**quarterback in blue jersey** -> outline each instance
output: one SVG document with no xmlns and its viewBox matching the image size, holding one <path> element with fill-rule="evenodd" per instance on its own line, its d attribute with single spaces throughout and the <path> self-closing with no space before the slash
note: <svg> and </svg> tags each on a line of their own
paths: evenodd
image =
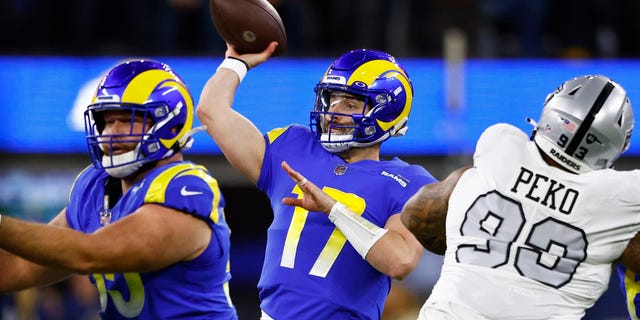
<svg viewBox="0 0 640 320">
<path fill-rule="evenodd" d="M 6 292 L 58 282 L 75 273 L 87 274 L 99 293 L 101 307 L 100 316 L 105 319 L 237 319 L 237 314 L 229 296 L 228 283 L 230 279 L 229 267 L 230 233 L 224 217 L 224 199 L 216 181 L 204 167 L 184 160 L 182 152 L 192 145 L 194 110 L 191 94 L 181 78 L 165 64 L 150 60 L 130 60 L 115 66 L 103 77 L 85 114 L 86 137 L 93 164 L 78 175 L 71 191 L 68 205 L 47 225 L 26 222 L 5 216 L 0 221 L 0 274 L 0 290 Z"/>
<path fill-rule="evenodd" d="M 235 91 L 248 70 L 267 60 L 278 44 L 274 42 L 261 53 L 240 55 L 228 45 L 227 57 L 204 87 L 197 110 L 199 118 L 231 164 L 242 173 L 270 198 L 274 219 L 268 230 L 265 258 L 259 284 L 262 319 L 380 319 L 392 278 L 402 279 L 415 268 L 423 252 L 421 245 L 402 224 L 398 215 L 405 203 L 421 186 L 436 181 L 423 167 L 409 164 L 397 158 L 382 160 L 380 156 L 380 144 L 390 137 L 404 135 L 413 97 L 413 88 L 407 73 L 391 54 L 373 50 L 357 50 L 346 53 L 332 64 L 316 86 L 316 101 L 309 126 L 295 124 L 272 130 L 263 135 L 249 120 L 231 108 Z M 330 214 L 288 205 L 283 199 L 303 199 L 302 183 L 297 183 L 289 177 L 285 161 L 301 172 L 337 201 L 336 210 Z"/>
</svg>

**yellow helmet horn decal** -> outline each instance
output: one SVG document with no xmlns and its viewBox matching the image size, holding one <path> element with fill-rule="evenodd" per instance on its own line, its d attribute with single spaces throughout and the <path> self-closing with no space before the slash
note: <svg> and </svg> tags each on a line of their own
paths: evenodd
<svg viewBox="0 0 640 320">
<path fill-rule="evenodd" d="M 187 109 L 185 124 L 173 139 L 160 139 L 160 142 L 167 148 L 171 148 L 175 143 L 178 140 L 192 128 L 194 115 L 193 107 L 193 102 L 188 90 L 182 82 L 174 74 L 161 70 L 151 70 L 141 73 L 131 80 L 120 100 L 124 103 L 144 104 L 147 100 L 153 91 L 159 87 L 173 87 L 180 92 L 186 104 L 182 107 Z"/>
<path fill-rule="evenodd" d="M 389 61 L 383 60 L 374 60 L 363 64 L 354 71 L 352 75 L 347 81 L 347 85 L 350 85 L 357 81 L 363 82 L 369 87 L 382 74 L 386 72 L 386 78 L 394 77 L 402 83 L 402 90 L 405 90 L 406 100 L 401 113 L 398 117 L 388 122 L 377 120 L 379 127 L 386 131 L 398 123 L 402 119 L 408 117 L 411 108 L 413 96 L 412 87 L 406 74 L 395 64 Z"/>
</svg>

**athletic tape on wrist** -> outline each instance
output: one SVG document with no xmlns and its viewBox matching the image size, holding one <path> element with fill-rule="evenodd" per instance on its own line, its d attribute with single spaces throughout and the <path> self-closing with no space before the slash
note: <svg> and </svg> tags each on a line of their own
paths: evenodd
<svg viewBox="0 0 640 320">
<path fill-rule="evenodd" d="M 365 259 L 367 254 L 371 248 L 388 230 L 377 226 L 368 220 L 353 212 L 344 205 L 336 201 L 329 214 L 329 220 L 336 225 L 359 254 Z"/>
<path fill-rule="evenodd" d="M 216 70 L 217 71 L 222 68 L 231 69 L 238 77 L 241 83 L 247 73 L 248 69 L 248 65 L 243 60 L 236 58 L 231 57 L 227 57 L 221 63 Z"/>
</svg>

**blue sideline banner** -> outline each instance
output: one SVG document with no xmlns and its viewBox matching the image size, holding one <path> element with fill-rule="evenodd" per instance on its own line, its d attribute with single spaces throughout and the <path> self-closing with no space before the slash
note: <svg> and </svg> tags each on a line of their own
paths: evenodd
<svg viewBox="0 0 640 320">
<path fill-rule="evenodd" d="M 409 129 L 405 137 L 391 139 L 383 145 L 382 154 L 419 155 L 470 154 L 474 148 L 475 141 L 486 127 L 496 122 L 508 122 L 530 132 L 532 127 L 525 122 L 526 117 L 538 118 L 545 96 L 563 81 L 574 76 L 589 74 L 607 75 L 622 84 L 627 90 L 632 103 L 640 107 L 640 60 L 470 60 L 458 65 L 450 65 L 439 59 L 406 58 L 401 61 L 411 77 L 415 91 L 414 106 L 408 123 Z M 2 100 L 2 124 L 0 128 L 0 153 L 86 153 L 84 135 L 83 112 L 101 75 L 124 58 L 119 57 L 29 57 L 0 56 L 0 96 Z M 252 120 L 262 132 L 292 123 L 308 124 L 310 111 L 314 101 L 314 86 L 331 62 L 331 58 L 275 58 L 250 71 L 238 91 L 234 108 Z M 169 64 L 181 75 L 198 101 L 202 87 L 221 61 L 220 57 L 215 58 L 193 57 L 151 57 Z M 197 133 L 191 153 L 221 155 L 220 150 L 205 133 Z M 640 133 L 633 136 L 629 155 L 640 155 Z"/>
</svg>

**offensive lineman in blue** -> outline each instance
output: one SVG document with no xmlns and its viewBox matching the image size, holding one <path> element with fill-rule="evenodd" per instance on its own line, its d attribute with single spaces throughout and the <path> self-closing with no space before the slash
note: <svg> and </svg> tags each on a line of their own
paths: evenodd
<svg viewBox="0 0 640 320">
<path fill-rule="evenodd" d="M 246 118 L 231 108 L 236 90 L 248 70 L 267 60 L 276 47 L 275 41 L 261 53 L 240 55 L 229 45 L 225 59 L 204 87 L 197 110 L 199 118 L 231 164 L 242 173 L 270 198 L 274 219 L 268 231 L 265 258 L 259 284 L 262 319 L 380 319 L 392 278 L 402 279 L 416 267 L 423 251 L 421 246 L 402 224 L 398 215 L 407 199 L 423 185 L 436 181 L 426 170 L 398 159 L 380 160 L 380 144 L 391 136 L 402 136 L 405 132 L 413 97 L 413 87 L 407 74 L 392 56 L 376 50 L 357 50 L 346 53 L 331 65 L 316 87 L 316 103 L 311 115 L 311 126 L 292 125 L 270 131 L 264 135 Z M 284 198 L 302 199 L 304 182 L 294 182 L 285 170 L 292 170 L 288 164 L 300 171 L 339 202 L 332 214 L 309 211 L 283 203 Z"/>
<path fill-rule="evenodd" d="M 68 205 L 48 225 L 29 223 L 5 216 L 0 221 L 0 249 L 0 285 L 0 290 L 4 292 L 54 283 L 62 280 L 73 273 L 88 274 L 100 295 L 101 317 L 105 319 L 238 319 L 228 294 L 230 234 L 224 215 L 224 199 L 215 180 L 205 168 L 183 159 L 182 151 L 188 149 L 193 141 L 190 137 L 197 129 L 192 129 L 194 114 L 192 97 L 183 80 L 166 65 L 152 60 L 132 60 L 120 64 L 111 69 L 101 81 L 91 104 L 85 113 L 86 138 L 93 164 L 78 175 L 72 188 Z"/>
</svg>

